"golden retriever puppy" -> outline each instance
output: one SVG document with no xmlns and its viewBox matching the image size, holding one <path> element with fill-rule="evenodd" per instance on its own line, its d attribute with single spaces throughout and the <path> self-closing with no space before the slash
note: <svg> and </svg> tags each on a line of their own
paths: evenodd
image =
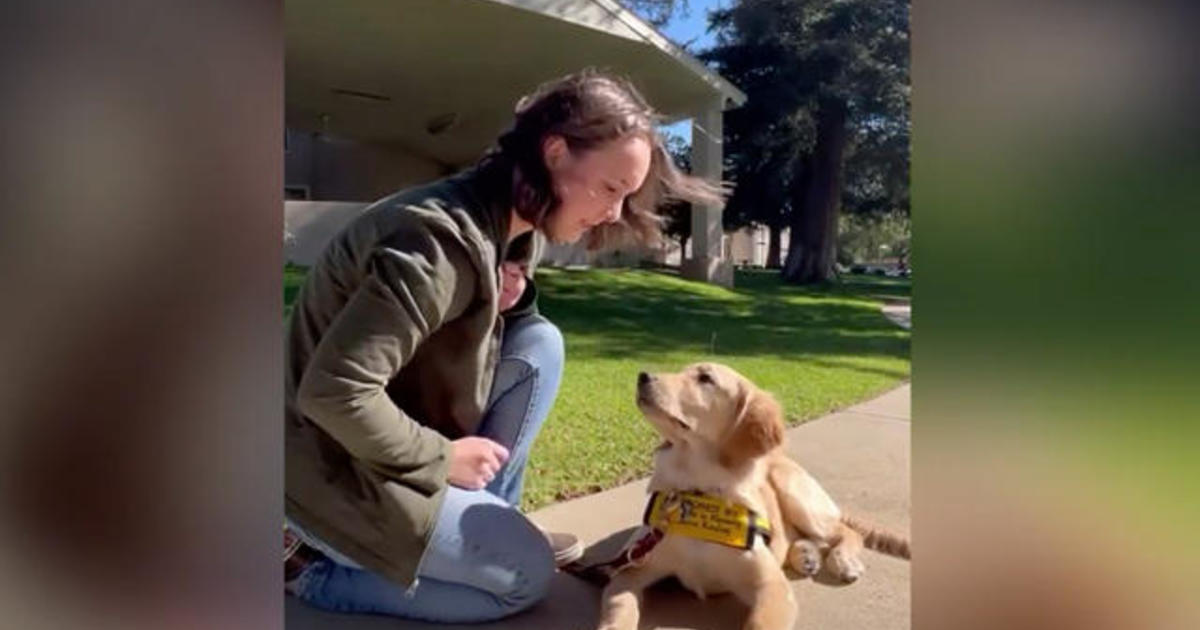
<svg viewBox="0 0 1200 630">
<path fill-rule="evenodd" d="M 619 570 L 604 589 L 600 625 L 603 630 L 635 630 L 638 626 L 641 593 L 647 586 L 672 575 L 698 596 L 730 592 L 751 608 L 745 629 L 782 630 L 792 629 L 798 609 L 783 568 L 784 563 L 805 577 L 817 573 L 823 560 L 842 581 L 854 582 L 864 571 L 860 556 L 864 545 L 908 559 L 908 540 L 848 519 L 813 477 L 783 453 L 784 423 L 780 407 L 775 399 L 729 367 L 701 362 L 676 373 L 638 376 L 637 405 L 665 442 L 655 453 L 654 472 L 648 488 L 653 496 L 647 514 L 648 524 L 656 528 L 651 548 L 636 562 Z M 691 521 L 668 521 L 682 503 Z M 702 529 L 717 533 L 708 539 L 694 534 Z M 755 534 L 755 522 L 770 528 Z"/>
</svg>

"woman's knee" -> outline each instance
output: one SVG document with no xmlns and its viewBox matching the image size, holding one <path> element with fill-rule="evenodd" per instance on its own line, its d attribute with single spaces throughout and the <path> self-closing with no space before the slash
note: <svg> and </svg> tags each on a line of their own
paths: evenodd
<svg viewBox="0 0 1200 630">
<path fill-rule="evenodd" d="M 505 342 L 501 353 L 503 358 L 513 357 L 529 362 L 533 368 L 543 373 L 560 373 L 565 355 L 563 338 L 559 328 L 540 315 L 528 315 L 514 321 L 505 338 Z"/>
<path fill-rule="evenodd" d="M 536 538 L 531 538 L 528 543 L 522 545 L 514 551 L 514 563 L 517 567 L 518 578 L 514 581 L 512 589 L 499 597 L 510 613 L 520 612 L 545 598 L 548 593 L 555 570 L 553 554 L 541 533 L 537 531 Z"/>
<path fill-rule="evenodd" d="M 545 597 L 555 570 L 553 554 L 545 535 L 522 514 L 508 505 L 489 504 L 472 507 L 464 512 L 461 522 L 463 542 L 468 554 L 475 557 L 468 562 L 489 577 L 481 576 L 475 585 L 491 592 L 504 610 L 504 614 L 511 614 L 532 605 Z"/>
</svg>

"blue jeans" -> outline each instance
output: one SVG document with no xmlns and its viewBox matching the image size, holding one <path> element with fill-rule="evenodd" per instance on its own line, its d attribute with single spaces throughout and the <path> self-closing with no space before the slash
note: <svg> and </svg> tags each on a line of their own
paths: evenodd
<svg viewBox="0 0 1200 630">
<path fill-rule="evenodd" d="M 297 534 L 332 557 L 315 561 L 288 588 L 293 594 L 314 607 L 341 612 L 383 614 L 434 622 L 471 623 L 495 620 L 526 609 L 545 597 L 554 571 L 553 554 L 544 535 L 518 510 L 529 450 L 551 408 L 560 383 L 564 353 L 562 336 L 554 325 L 536 314 L 507 322 L 489 405 L 478 434 L 507 446 L 511 456 L 485 490 L 471 491 L 449 486 L 428 547 L 420 563 L 417 580 L 410 588 L 394 583 L 349 561 L 303 531 Z"/>
</svg>

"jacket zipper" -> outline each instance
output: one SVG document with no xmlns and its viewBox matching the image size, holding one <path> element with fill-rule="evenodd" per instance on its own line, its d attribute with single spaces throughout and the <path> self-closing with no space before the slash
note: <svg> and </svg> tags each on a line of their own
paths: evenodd
<svg viewBox="0 0 1200 630">
<path fill-rule="evenodd" d="M 430 543 L 425 546 L 418 560 L 417 566 L 414 572 L 413 580 L 404 592 L 404 597 L 407 599 L 412 599 L 418 586 L 420 581 L 419 577 L 422 566 L 430 547 L 433 544 L 431 539 Z"/>
</svg>

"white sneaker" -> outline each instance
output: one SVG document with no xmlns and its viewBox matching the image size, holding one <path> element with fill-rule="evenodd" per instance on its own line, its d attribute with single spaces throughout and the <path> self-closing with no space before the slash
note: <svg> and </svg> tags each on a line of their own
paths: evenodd
<svg viewBox="0 0 1200 630">
<path fill-rule="evenodd" d="M 561 567 L 579 560 L 584 554 L 584 546 L 577 536 L 562 532 L 549 532 L 539 527 L 549 543 L 554 555 L 556 567 Z"/>
</svg>

